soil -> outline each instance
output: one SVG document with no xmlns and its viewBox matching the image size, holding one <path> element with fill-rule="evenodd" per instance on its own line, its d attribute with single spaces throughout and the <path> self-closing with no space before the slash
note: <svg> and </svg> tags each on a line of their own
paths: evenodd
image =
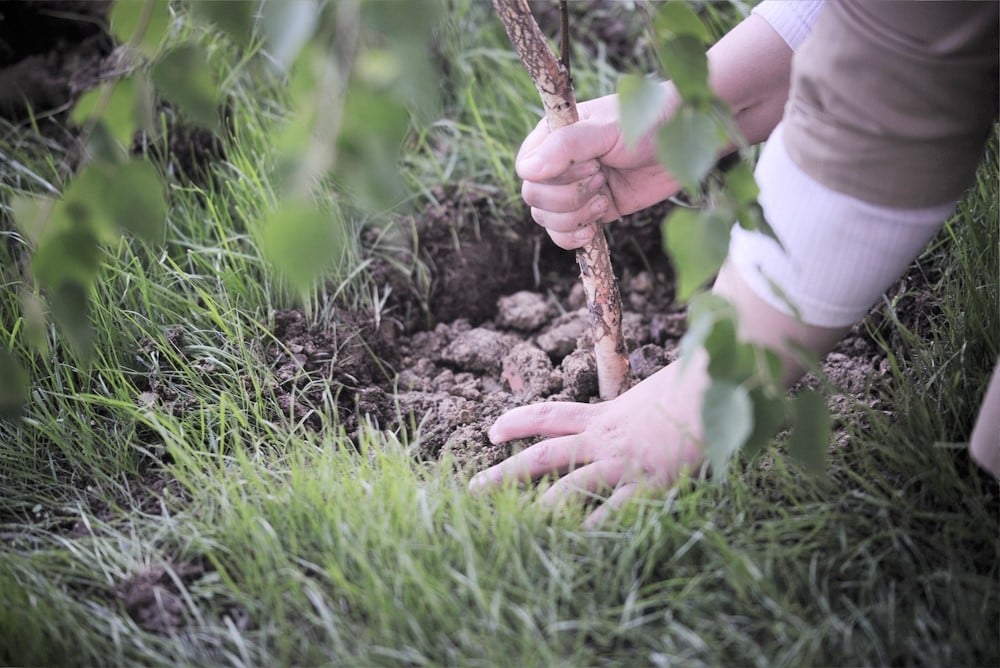
<svg viewBox="0 0 1000 668">
<path fill-rule="evenodd" d="M 418 436 L 420 458 L 450 456 L 472 469 L 500 462 L 523 443 L 493 446 L 486 437 L 487 429 L 500 414 L 519 405 L 541 401 L 596 401 L 597 381 L 584 299 L 572 254 L 554 248 L 524 210 L 490 211 L 488 193 L 457 188 L 435 193 L 436 201 L 408 222 L 415 228 L 405 233 L 421 240 L 408 266 L 398 255 L 390 262 L 373 247 L 370 256 L 376 277 L 391 290 L 376 327 L 374 317 L 351 313 L 348 319 L 309 327 L 301 313 L 286 310 L 275 314 L 275 343 L 266 354 L 280 380 L 276 391 L 283 406 L 295 404 L 297 416 L 320 410 L 331 386 L 316 379 L 329 379 L 348 429 L 357 429 L 361 418 L 379 428 Z M 659 243 L 658 224 L 666 209 L 662 208 L 626 219 L 612 227 L 612 252 L 624 304 L 623 327 L 635 376 L 641 381 L 676 358 L 678 342 L 685 330 L 685 311 L 674 302 L 673 278 Z M 865 396 L 869 383 L 889 372 L 883 354 L 871 338 L 856 329 L 826 359 L 824 374 L 842 391 L 829 396 L 834 411 L 846 411 L 852 401 Z M 372 354 L 364 355 L 360 343 L 338 362 L 330 351 L 343 350 L 344 326 L 349 320 Z M 845 442 L 847 433 L 840 428 L 836 441 Z M 423 275 L 428 287 L 418 288 Z"/>
</svg>

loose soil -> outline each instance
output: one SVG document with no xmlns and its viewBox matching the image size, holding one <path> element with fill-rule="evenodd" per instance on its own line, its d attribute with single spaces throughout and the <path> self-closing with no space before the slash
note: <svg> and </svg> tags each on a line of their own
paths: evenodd
<svg viewBox="0 0 1000 668">
<path fill-rule="evenodd" d="M 352 430 L 363 420 L 382 429 L 418 438 L 420 458 L 450 457 L 473 469 L 499 462 L 524 443 L 490 445 L 485 433 L 503 411 L 537 401 L 596 401 L 596 374 L 585 304 L 572 253 L 557 250 L 522 208 L 492 212 L 489 194 L 464 187 L 435 193 L 437 201 L 409 221 L 406 235 L 421 240 L 408 265 L 421 269 L 403 270 L 407 263 L 397 256 L 392 262 L 372 249 L 373 273 L 392 291 L 378 320 L 345 312 L 333 322 L 309 327 L 303 314 L 286 310 L 275 314 L 275 343 L 266 354 L 278 377 L 278 400 L 311 423 L 331 390 L 320 378 L 333 385 L 341 417 Z M 610 227 L 612 253 L 623 297 L 623 328 L 636 378 L 642 380 L 676 358 L 678 343 L 685 330 L 685 310 L 675 303 L 673 278 L 660 244 L 658 225 L 667 208 L 661 206 Z M 827 359 L 823 369 L 830 381 L 843 391 L 830 397 L 833 409 L 846 412 L 851 402 L 864 397 L 871 381 L 889 372 L 882 351 L 857 328 Z M 848 438 L 842 429 L 838 441 Z"/>
</svg>

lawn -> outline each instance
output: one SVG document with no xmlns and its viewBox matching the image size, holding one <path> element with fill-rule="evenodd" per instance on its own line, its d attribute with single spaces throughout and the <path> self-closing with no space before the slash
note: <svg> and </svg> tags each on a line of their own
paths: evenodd
<svg viewBox="0 0 1000 668">
<path fill-rule="evenodd" d="M 307 300 L 286 290 L 262 250 L 261 219 L 276 200 L 280 125 L 291 113 L 284 90 L 251 76 L 237 50 L 216 34 L 176 23 L 207 46 L 224 83 L 227 124 L 215 140 L 177 123 L 169 127 L 170 149 L 155 155 L 170 184 L 165 242 L 123 238 L 107 246 L 92 303 L 95 358 L 81 360 L 55 326 L 39 325 L 27 265 L 31 244 L 13 225 L 10 203 L 17 194 L 62 191 L 78 157 L 63 116 L 37 121 L 0 121 L 0 268 L 0 340 L 31 375 L 25 414 L 0 424 L 0 665 L 999 665 L 1000 656 L 1000 487 L 971 461 L 963 447 L 1000 348 L 1000 222 L 997 133 L 986 150 L 976 183 L 938 237 L 809 382 L 825 390 L 836 425 L 825 478 L 810 477 L 784 456 L 780 440 L 756 461 L 739 460 L 723 484 L 694 479 L 635 501 L 596 530 L 582 530 L 583 506 L 543 511 L 534 488 L 511 486 L 485 498 L 466 492 L 471 472 L 510 453 L 487 442 L 483 431 L 506 408 L 542 398 L 590 399 L 594 375 L 579 344 L 580 304 L 572 255 L 553 249 L 520 202 L 513 153 L 542 113 L 535 92 L 485 2 L 448 2 L 434 42 L 443 108 L 437 120 L 411 129 L 401 169 L 410 196 L 391 211 L 359 212 L 331 185 L 324 205 L 343 211 L 352 231 L 343 260 Z M 610 230 L 634 364 L 650 371 L 675 356 L 684 316 L 659 239 L 660 210 L 635 216 Z M 574 76 L 579 99 L 612 92 L 619 72 L 650 66 L 644 15 L 625 3 L 595 1 L 578 23 Z M 719 28 L 735 19 L 733 6 L 711 6 Z M 513 388 L 502 360 L 524 372 L 525 388 Z"/>
</svg>

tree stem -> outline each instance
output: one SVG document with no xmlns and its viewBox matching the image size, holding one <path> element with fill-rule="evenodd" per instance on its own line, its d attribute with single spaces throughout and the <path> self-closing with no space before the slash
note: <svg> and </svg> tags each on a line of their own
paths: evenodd
<svg viewBox="0 0 1000 668">
<path fill-rule="evenodd" d="M 621 300 L 602 226 L 598 221 L 596 233 L 592 241 L 578 250 L 576 255 L 587 300 L 599 382 L 599 393 L 602 400 L 614 398 L 626 389 L 629 379 L 629 364 L 621 328 Z M 579 121 L 572 82 L 566 67 L 554 55 L 532 15 L 526 0 L 493 0 L 493 4 L 516 51 L 540 94 L 550 131 Z"/>
</svg>

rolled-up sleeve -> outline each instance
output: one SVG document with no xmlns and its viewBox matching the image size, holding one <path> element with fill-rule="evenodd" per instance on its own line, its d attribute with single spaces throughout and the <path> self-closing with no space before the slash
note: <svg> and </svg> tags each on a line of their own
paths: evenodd
<svg viewBox="0 0 1000 668">
<path fill-rule="evenodd" d="M 752 14 L 763 18 L 786 42 L 794 52 L 811 32 L 825 0 L 766 0 L 758 5 L 752 10 Z"/>
</svg>

